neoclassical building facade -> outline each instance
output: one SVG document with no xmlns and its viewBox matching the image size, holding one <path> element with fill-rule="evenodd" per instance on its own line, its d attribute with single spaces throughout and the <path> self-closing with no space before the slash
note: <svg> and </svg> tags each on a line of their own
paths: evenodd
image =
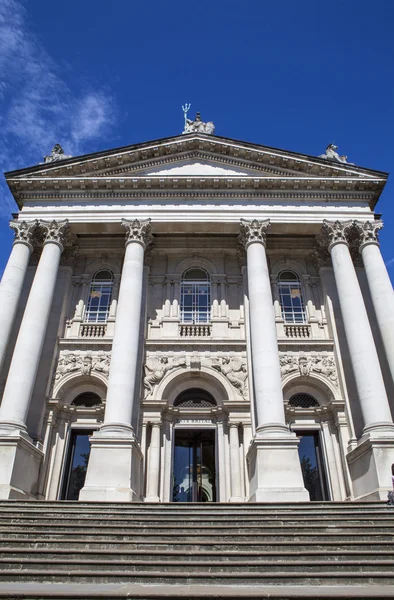
<svg viewBox="0 0 394 600">
<path fill-rule="evenodd" d="M 0 498 L 135 502 L 283 502 L 323 500 L 384 500 L 391 485 L 391 465 L 394 461 L 394 308 L 392 287 L 379 249 L 378 232 L 383 224 L 373 210 L 386 182 L 387 174 L 349 164 L 331 145 L 319 158 L 215 136 L 212 122 L 205 125 L 197 115 L 182 135 L 78 157 L 67 157 L 58 145 L 41 165 L 5 174 L 20 211 L 10 223 L 16 236 L 0 289 L 0 396 Z"/>
</svg>

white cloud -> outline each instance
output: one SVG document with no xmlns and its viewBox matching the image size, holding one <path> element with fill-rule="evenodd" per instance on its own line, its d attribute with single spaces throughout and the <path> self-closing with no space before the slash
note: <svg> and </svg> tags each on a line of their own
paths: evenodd
<svg viewBox="0 0 394 600">
<path fill-rule="evenodd" d="M 389 259 L 385 264 L 386 266 L 387 267 L 393 264 L 394 262 L 394 258 Z"/>
<path fill-rule="evenodd" d="M 76 93 L 71 90 L 62 76 L 60 70 L 42 46 L 39 40 L 26 26 L 25 4 L 18 0 L 0 0 L 0 125 L 1 129 L 0 150 L 0 171 L 20 168 L 41 162 L 44 154 L 48 154 L 55 143 L 60 143 L 67 154 L 77 155 L 83 153 L 85 143 L 104 134 L 113 122 L 113 101 L 105 90 L 86 90 Z M 3 201 L 0 206 L 0 217 L 7 217 L 10 210 L 16 210 L 8 190 L 1 194 Z"/>
</svg>

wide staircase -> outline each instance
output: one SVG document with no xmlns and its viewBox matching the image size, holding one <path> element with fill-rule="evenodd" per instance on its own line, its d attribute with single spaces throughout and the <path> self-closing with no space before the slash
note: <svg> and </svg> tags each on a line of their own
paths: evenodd
<svg viewBox="0 0 394 600">
<path fill-rule="evenodd" d="M 279 599 L 308 598 L 319 599 L 332 598 L 349 599 L 394 598 L 394 508 L 378 503 L 222 504 L 114 504 L 102 503 L 2 501 L 0 507 L 0 598 L 82 598 L 134 598 L 138 599 L 171 598 L 274 598 Z"/>
</svg>

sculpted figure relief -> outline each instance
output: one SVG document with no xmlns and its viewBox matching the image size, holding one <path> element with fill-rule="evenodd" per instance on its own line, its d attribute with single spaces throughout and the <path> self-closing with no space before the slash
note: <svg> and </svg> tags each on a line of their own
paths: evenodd
<svg viewBox="0 0 394 600">
<path fill-rule="evenodd" d="M 44 164 L 53 162 L 57 162 L 61 160 L 65 160 L 66 159 L 71 158 L 71 155 L 67 155 L 65 154 L 63 149 L 60 144 L 55 144 L 55 146 L 53 147 L 50 155 L 44 156 Z"/>
<path fill-rule="evenodd" d="M 55 380 L 59 380 L 66 375 L 73 372 L 80 372 L 82 375 L 89 376 L 93 371 L 102 372 L 107 378 L 109 373 L 110 361 L 111 356 L 109 352 L 99 351 L 101 352 L 71 352 L 65 351 L 60 353 L 60 355 L 55 375 Z"/>
<path fill-rule="evenodd" d="M 186 367 L 186 358 L 184 357 L 169 358 L 165 356 L 152 356 L 147 358 L 145 366 L 145 375 L 144 379 L 145 397 L 153 393 L 154 388 L 163 378 L 168 371 L 177 367 Z"/>
<path fill-rule="evenodd" d="M 244 398 L 247 392 L 247 370 L 243 360 L 239 357 L 225 357 L 212 360 L 212 368 L 213 368 L 223 373 L 229 381 L 240 393 Z"/>
<path fill-rule="evenodd" d="M 336 385 L 338 385 L 338 377 L 334 357 L 325 355 L 309 356 L 302 355 L 300 356 L 288 355 L 280 355 L 281 374 L 283 378 L 289 373 L 298 371 L 301 376 L 309 376 L 313 372 L 319 373 L 327 378 Z"/>
</svg>

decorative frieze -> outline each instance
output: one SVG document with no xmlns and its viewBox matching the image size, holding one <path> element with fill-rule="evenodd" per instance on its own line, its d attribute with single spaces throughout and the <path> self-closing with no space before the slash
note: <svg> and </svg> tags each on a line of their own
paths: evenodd
<svg viewBox="0 0 394 600">
<path fill-rule="evenodd" d="M 199 356 L 194 353 L 191 355 L 182 354 L 180 355 L 170 356 L 158 354 L 152 355 L 147 357 L 144 367 L 144 397 L 146 398 L 153 395 L 156 386 L 163 380 L 164 376 L 172 370 L 178 368 L 195 371 L 205 367 L 221 373 L 243 398 L 247 397 L 247 370 L 245 357 L 241 356 Z"/>
<path fill-rule="evenodd" d="M 314 373 L 320 374 L 328 379 L 336 386 L 338 386 L 338 376 L 334 358 L 332 355 L 324 354 L 293 354 L 289 353 L 285 354 L 280 353 L 280 365 L 282 378 L 283 378 L 292 373 L 298 373 L 300 376 L 307 377 Z"/>
<path fill-rule="evenodd" d="M 72 373 L 88 376 L 93 372 L 101 373 L 104 377 L 108 378 L 111 358 L 111 353 L 103 351 L 69 351 L 65 350 L 60 352 L 59 358 L 55 375 L 55 380 L 58 382 L 64 377 Z"/>
</svg>

